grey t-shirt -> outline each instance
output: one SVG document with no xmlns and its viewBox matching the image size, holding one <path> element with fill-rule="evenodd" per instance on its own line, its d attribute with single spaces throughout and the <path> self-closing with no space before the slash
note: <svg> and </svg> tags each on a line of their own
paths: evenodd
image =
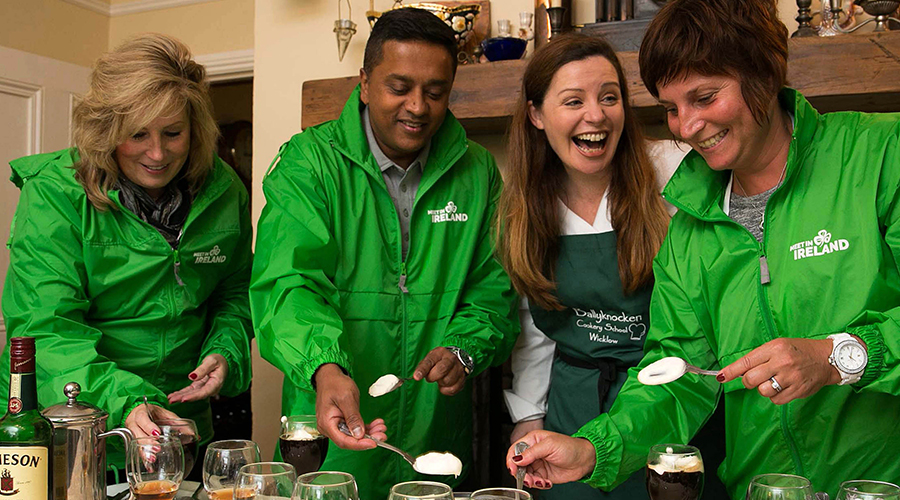
<svg viewBox="0 0 900 500">
<path fill-rule="evenodd" d="M 741 196 L 734 192 L 731 192 L 729 212 L 729 216 L 734 220 L 749 230 L 760 243 L 763 237 L 764 217 L 766 204 L 772 193 L 777 189 L 778 185 L 764 192 L 750 196 Z"/>
</svg>

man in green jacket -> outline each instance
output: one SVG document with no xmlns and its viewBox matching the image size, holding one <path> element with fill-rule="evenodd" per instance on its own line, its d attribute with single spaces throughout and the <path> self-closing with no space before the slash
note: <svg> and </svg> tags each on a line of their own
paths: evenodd
<svg viewBox="0 0 900 500">
<path fill-rule="evenodd" d="M 447 110 L 456 64 L 456 44 L 452 30 L 431 13 L 415 9 L 400 9 L 385 13 L 374 27 L 366 49 L 360 87 L 353 92 L 339 119 L 306 130 L 285 143 L 263 183 L 267 203 L 260 220 L 251 291 L 251 306 L 261 354 L 285 373 L 282 407 L 285 415 L 316 414 L 319 429 L 334 442 L 323 468 L 354 473 L 363 499 L 385 498 L 395 482 L 429 478 L 418 474 L 399 456 L 379 449 L 363 433 L 385 438 L 385 424 L 391 428 L 391 443 L 414 454 L 447 449 L 463 459 L 465 475 L 471 456 L 471 397 L 465 386 L 466 378 L 506 359 L 516 337 L 514 297 L 508 278 L 493 255 L 490 228 L 502 180 L 492 157 L 481 147 L 467 140 L 463 128 Z M 417 379 L 377 399 L 359 391 L 387 373 Z M 345 420 L 354 436 L 345 436 L 337 428 Z M 452 476 L 430 478 L 452 483 Z"/>
</svg>

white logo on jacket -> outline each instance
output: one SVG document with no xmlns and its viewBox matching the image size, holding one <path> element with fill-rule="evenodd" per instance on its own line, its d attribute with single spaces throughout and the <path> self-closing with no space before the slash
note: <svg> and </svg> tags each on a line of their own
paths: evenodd
<svg viewBox="0 0 900 500">
<path fill-rule="evenodd" d="M 812 240 L 802 241 L 791 245 L 790 250 L 792 252 L 794 260 L 798 260 L 811 257 L 816 257 L 836 252 L 847 250 L 849 247 L 849 241 L 845 239 L 833 239 L 831 233 L 822 228 Z"/>
<path fill-rule="evenodd" d="M 624 312 L 609 312 L 601 310 L 599 312 L 592 309 L 588 311 L 577 308 L 573 308 L 576 318 L 576 326 L 588 331 L 589 339 L 593 342 L 616 344 L 620 341 L 608 335 L 611 334 L 620 337 L 627 335 L 633 341 L 641 341 L 646 333 L 646 326 L 643 322 L 642 315 L 629 315 Z"/>
<path fill-rule="evenodd" d="M 444 208 L 436 210 L 428 210 L 427 212 L 431 218 L 431 223 L 454 222 L 465 222 L 468 218 L 468 214 L 458 212 L 458 208 L 452 200 Z"/>
<path fill-rule="evenodd" d="M 194 264 L 209 264 L 224 263 L 227 259 L 227 255 L 220 255 L 221 251 L 218 245 L 217 245 L 207 252 L 194 252 L 193 255 L 195 259 Z"/>
</svg>

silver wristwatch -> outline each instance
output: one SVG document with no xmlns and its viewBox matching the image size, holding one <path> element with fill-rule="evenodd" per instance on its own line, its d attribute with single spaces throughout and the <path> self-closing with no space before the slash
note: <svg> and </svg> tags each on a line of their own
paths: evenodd
<svg viewBox="0 0 900 500">
<path fill-rule="evenodd" d="M 862 377 L 865 368 L 867 364 L 867 352 L 861 343 L 852 336 L 846 333 L 841 333 L 827 336 L 833 341 L 833 349 L 831 354 L 828 359 L 829 363 L 837 369 L 841 376 L 841 381 L 838 385 L 845 385 L 858 382 Z"/>
<path fill-rule="evenodd" d="M 455 355 L 460 362 L 463 366 L 466 375 L 471 374 L 474 369 L 474 362 L 471 356 L 464 350 L 458 347 L 454 346 L 446 346 L 445 348 Z"/>
</svg>

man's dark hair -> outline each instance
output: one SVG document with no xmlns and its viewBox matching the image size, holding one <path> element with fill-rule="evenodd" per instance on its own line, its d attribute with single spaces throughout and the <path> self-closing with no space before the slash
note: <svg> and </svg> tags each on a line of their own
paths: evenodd
<svg viewBox="0 0 900 500">
<path fill-rule="evenodd" d="M 363 68 L 366 73 L 371 75 L 372 70 L 383 60 L 383 44 L 388 41 L 420 41 L 437 45 L 445 48 L 451 56 L 454 74 L 456 70 L 458 48 L 454 31 L 435 15 L 425 10 L 414 8 L 398 8 L 383 13 L 373 27 L 365 49 Z"/>
</svg>

